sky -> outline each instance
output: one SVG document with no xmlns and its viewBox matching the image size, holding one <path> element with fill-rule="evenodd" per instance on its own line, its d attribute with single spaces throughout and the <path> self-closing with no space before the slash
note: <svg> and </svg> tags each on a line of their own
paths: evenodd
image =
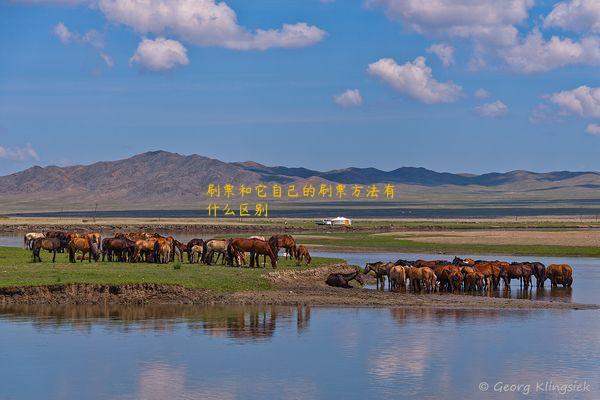
<svg viewBox="0 0 600 400">
<path fill-rule="evenodd" d="M 356 166 L 390 170 L 403 166 L 419 166 L 439 171 L 481 173 L 526 169 L 535 171 L 600 169 L 600 0 L 545 1 L 541 0 L 285 0 L 0 0 L 0 174 L 8 174 L 36 165 L 70 165 L 125 158 L 141 152 L 160 149 L 185 154 L 198 154 L 226 161 L 254 161 L 269 165 L 301 166 L 322 170 Z"/>
</svg>

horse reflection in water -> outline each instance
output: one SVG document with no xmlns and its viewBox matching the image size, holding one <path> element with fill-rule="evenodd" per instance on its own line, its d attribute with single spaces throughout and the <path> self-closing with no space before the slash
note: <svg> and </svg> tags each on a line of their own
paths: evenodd
<svg viewBox="0 0 600 400">
<path fill-rule="evenodd" d="M 0 318 L 21 319 L 32 320 L 35 327 L 40 331 L 55 330 L 65 327 L 83 333 L 91 333 L 94 326 L 101 325 L 113 330 L 122 332 L 137 331 L 146 332 L 172 332 L 182 323 L 186 324 L 191 331 L 200 332 L 208 336 L 247 340 L 258 340 L 271 338 L 279 325 L 290 326 L 295 322 L 297 331 L 300 334 L 309 328 L 311 314 L 309 306 L 223 306 L 201 307 L 174 305 L 134 306 L 120 306 L 116 305 L 96 306 L 68 305 L 61 306 L 43 305 L 14 305 L 0 307 Z"/>
<path fill-rule="evenodd" d="M 569 287 L 565 288 L 552 287 L 552 288 L 537 287 L 532 289 L 520 288 L 515 288 L 511 290 L 504 288 L 490 291 L 486 294 L 492 297 L 510 298 L 533 300 L 554 300 L 568 302 L 572 301 L 572 288 Z"/>
<path fill-rule="evenodd" d="M 390 308 L 390 315 L 395 322 L 400 325 L 411 325 L 415 323 L 425 324 L 431 323 L 437 326 L 449 321 L 459 323 L 470 323 L 484 319 L 492 320 L 504 317 L 509 314 L 514 318 L 526 318 L 534 311 L 513 309 L 509 310 L 495 309 L 482 309 L 478 310 L 464 309 L 446 309 L 424 308 L 417 308 L 397 307 L 395 308 Z"/>
</svg>

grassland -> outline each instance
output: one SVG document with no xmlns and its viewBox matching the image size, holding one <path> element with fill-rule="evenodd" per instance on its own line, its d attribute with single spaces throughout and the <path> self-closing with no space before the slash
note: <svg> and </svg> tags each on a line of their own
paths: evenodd
<svg viewBox="0 0 600 400">
<path fill-rule="evenodd" d="M 249 290 L 269 290 L 272 284 L 262 275 L 272 270 L 267 263 L 267 268 L 234 268 L 218 265 L 210 266 L 175 262 L 168 264 L 126 263 L 108 262 L 88 263 L 87 261 L 69 264 L 66 254 L 57 254 L 57 263 L 51 264 L 52 255 L 45 252 L 41 253 L 43 263 L 31 263 L 31 251 L 10 247 L 0 247 L 0 287 L 46 285 L 80 283 L 121 285 L 126 284 L 147 283 L 177 285 L 197 289 L 209 289 L 217 291 L 230 292 Z M 310 267 L 318 267 L 342 262 L 344 260 L 314 257 Z M 278 270 L 306 268 L 307 266 L 297 267 L 295 262 L 279 257 Z"/>
<path fill-rule="evenodd" d="M 399 234 L 391 235 L 383 235 L 367 233 L 345 233 L 341 234 L 330 234 L 325 237 L 323 235 L 316 237 L 307 236 L 298 238 L 301 242 L 311 246 L 315 249 L 346 251 L 379 251 L 425 253 L 435 254 L 439 253 L 452 254 L 494 254 L 515 255 L 550 256 L 600 257 L 600 247 L 596 246 L 524 244 L 496 244 L 470 243 L 469 244 L 418 242 L 419 237 Z"/>
</svg>

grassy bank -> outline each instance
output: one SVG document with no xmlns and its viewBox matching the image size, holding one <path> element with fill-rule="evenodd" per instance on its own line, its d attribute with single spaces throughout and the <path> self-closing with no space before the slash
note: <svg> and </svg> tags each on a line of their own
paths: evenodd
<svg viewBox="0 0 600 400">
<path fill-rule="evenodd" d="M 210 266 L 184 263 L 157 264 L 135 263 L 88 263 L 87 261 L 70 264 L 66 254 L 57 254 L 57 263 L 51 264 L 52 255 L 44 251 L 41 255 L 43 263 L 31 263 L 31 252 L 12 247 L 0 247 L 0 287 L 44 285 L 79 283 L 112 284 L 117 285 L 124 284 L 147 283 L 180 285 L 191 288 L 199 288 L 230 292 L 248 290 L 267 290 L 271 288 L 270 282 L 261 275 L 272 270 L 267 262 L 267 268 L 234 268 L 217 265 Z M 313 257 L 311 268 L 342 262 L 344 260 Z M 295 262 L 280 257 L 277 269 L 297 269 Z M 301 268 L 307 268 L 304 264 Z"/>
<path fill-rule="evenodd" d="M 344 234 L 329 234 L 325 239 L 322 235 L 317 238 L 306 237 L 301 239 L 301 242 L 310 245 L 317 246 L 321 249 L 345 251 L 355 251 L 359 250 L 370 251 L 427 253 L 434 254 L 438 253 L 455 254 L 494 254 L 517 255 L 546 256 L 600 257 L 600 247 L 594 246 L 575 246 L 553 245 L 519 244 L 502 245 L 486 244 L 458 244 L 417 242 L 414 238 L 408 239 L 400 234 L 387 236 L 365 233 L 346 233 Z"/>
</svg>

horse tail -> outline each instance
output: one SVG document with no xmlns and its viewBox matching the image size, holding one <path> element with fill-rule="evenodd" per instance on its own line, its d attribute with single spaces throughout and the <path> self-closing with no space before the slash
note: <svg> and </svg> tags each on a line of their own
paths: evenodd
<svg viewBox="0 0 600 400">
<path fill-rule="evenodd" d="M 230 240 L 227 245 L 226 251 L 227 253 L 229 265 L 233 266 L 233 262 L 235 255 L 235 250 L 232 242 Z"/>
</svg>

